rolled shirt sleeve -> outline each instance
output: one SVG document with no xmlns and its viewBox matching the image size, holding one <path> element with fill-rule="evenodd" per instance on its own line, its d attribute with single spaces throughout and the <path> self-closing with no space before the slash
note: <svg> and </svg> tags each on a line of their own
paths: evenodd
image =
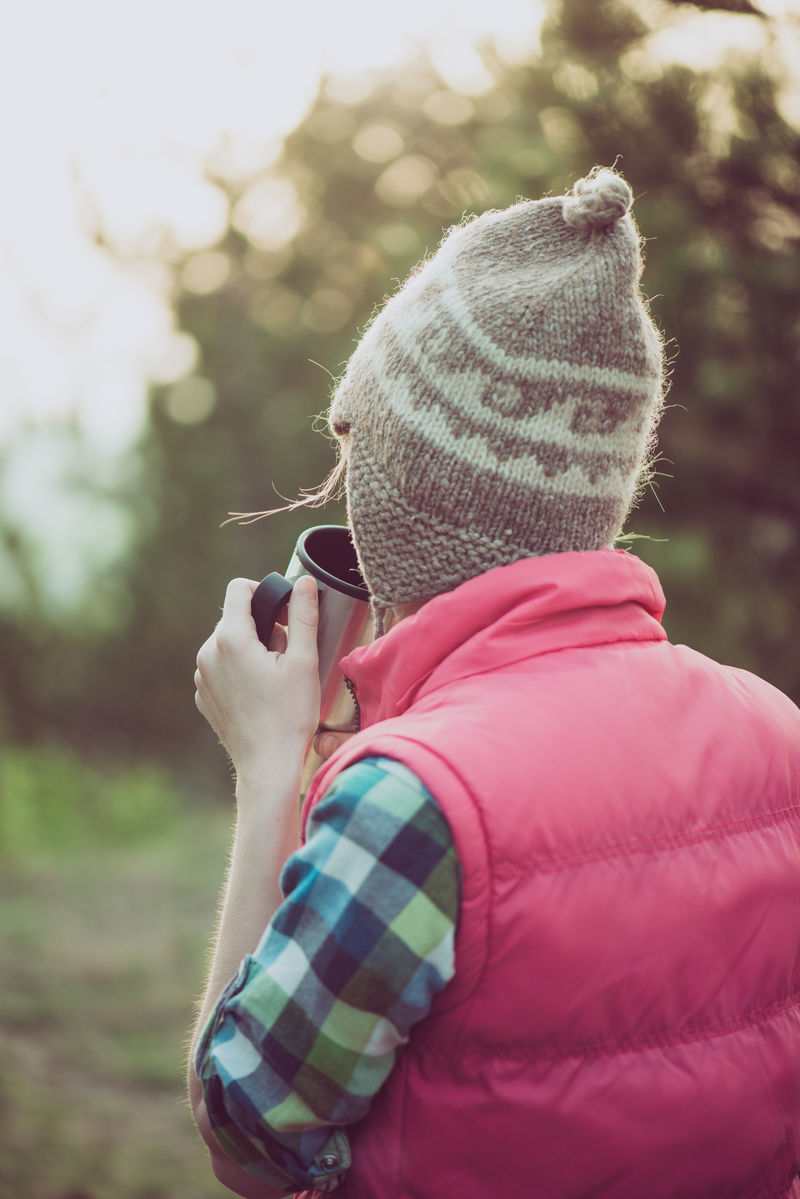
<svg viewBox="0 0 800 1199">
<path fill-rule="evenodd" d="M 361 1119 L 389 1073 L 413 1025 L 424 1017 L 454 971 L 454 936 L 459 904 L 459 868 L 448 824 L 433 798 L 406 766 L 385 758 L 368 758 L 340 773 L 310 815 L 306 844 L 287 861 L 280 880 L 284 899 L 256 949 L 222 994 L 198 1044 L 195 1061 L 211 1126 L 223 1150 L 252 1176 L 274 1187 L 333 1190 L 342 1179 L 350 1162 L 345 1128 Z"/>
</svg>

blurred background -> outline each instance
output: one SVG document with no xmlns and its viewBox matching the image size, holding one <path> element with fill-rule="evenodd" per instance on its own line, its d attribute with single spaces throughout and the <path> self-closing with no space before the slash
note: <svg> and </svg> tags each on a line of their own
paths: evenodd
<svg viewBox="0 0 800 1199">
<path fill-rule="evenodd" d="M 245 527 L 222 523 L 229 512 L 266 509 L 320 482 L 335 460 L 317 419 L 372 308 L 462 214 L 566 189 L 595 163 L 617 163 L 632 184 L 647 257 L 645 289 L 671 347 L 672 385 L 662 429 L 658 480 L 630 521 L 631 548 L 658 569 L 668 597 L 667 632 L 722 661 L 755 671 L 800 701 L 800 656 L 792 623 L 800 601 L 798 452 L 800 340 L 800 5 L 794 0 L 426 0 L 385 8 L 359 0 L 284 6 L 265 0 L 59 5 L 33 2 L 4 17 L 0 53 L 0 173 L 0 886 L 1 906 L 0 1195 L 41 1199 L 155 1199 L 221 1196 L 181 1097 L 184 1047 L 227 853 L 231 783 L 223 752 L 193 706 L 194 656 L 216 621 L 228 578 L 284 568 L 298 532 L 310 523 L 344 521 L 342 508 L 285 514 Z"/>
</svg>

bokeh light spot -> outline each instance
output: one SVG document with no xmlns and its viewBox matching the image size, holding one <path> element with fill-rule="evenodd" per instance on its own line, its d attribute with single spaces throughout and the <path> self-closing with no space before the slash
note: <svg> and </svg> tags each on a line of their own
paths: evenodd
<svg viewBox="0 0 800 1199">
<path fill-rule="evenodd" d="M 423 102 L 422 108 L 423 114 L 436 123 L 445 126 L 457 126 L 465 123 L 471 119 L 475 111 L 475 106 L 467 96 L 455 92 L 443 90 L 431 93 Z"/>
<path fill-rule="evenodd" d="M 557 89 L 564 95 L 570 99 L 580 102 L 590 99 L 598 93 L 598 82 L 596 76 L 586 68 L 577 63 L 564 61 L 553 73 L 553 81 Z"/>
<path fill-rule="evenodd" d="M 663 70 L 659 62 L 646 50 L 637 46 L 622 55 L 619 61 L 619 65 L 624 75 L 633 82 L 640 83 L 651 83 L 656 82 L 663 77 Z"/>
<path fill-rule="evenodd" d="M 232 217 L 232 225 L 259 248 L 270 251 L 278 249 L 292 239 L 300 229 L 305 214 L 293 182 L 286 179 L 270 177 L 261 179 L 247 189 L 236 205 Z"/>
<path fill-rule="evenodd" d="M 417 155 L 408 155 L 399 159 L 388 167 L 377 180 L 375 184 L 375 192 L 379 199 L 387 205 L 400 207 L 417 202 L 430 188 L 436 182 L 437 172 L 434 163 L 425 157 Z"/>
<path fill-rule="evenodd" d="M 193 370 L 199 360 L 200 352 L 198 344 L 193 336 L 182 332 L 171 332 L 158 349 L 154 357 L 150 372 L 150 378 L 155 382 L 164 384 L 171 383 L 183 377 Z"/>
<path fill-rule="evenodd" d="M 231 267 L 230 260 L 225 254 L 215 251 L 208 251 L 193 256 L 185 263 L 181 273 L 182 284 L 189 291 L 198 295 L 208 295 L 222 287 L 229 277 Z"/>
<path fill-rule="evenodd" d="M 356 153 L 367 162 L 376 163 L 386 163 L 397 157 L 404 148 L 404 139 L 397 129 L 387 124 L 371 124 L 360 128 L 353 139 L 353 148 Z"/>
<path fill-rule="evenodd" d="M 216 405 L 217 394 L 215 386 L 209 379 L 202 376 L 194 375 L 179 381 L 167 392 L 164 403 L 165 410 L 170 419 L 176 423 L 187 425 L 200 424 L 209 417 Z"/>
<path fill-rule="evenodd" d="M 491 203 L 491 191 L 485 179 L 476 172 L 468 169 L 456 169 L 449 172 L 441 182 L 439 186 L 440 192 L 448 203 L 456 209 L 479 209 Z"/>
</svg>

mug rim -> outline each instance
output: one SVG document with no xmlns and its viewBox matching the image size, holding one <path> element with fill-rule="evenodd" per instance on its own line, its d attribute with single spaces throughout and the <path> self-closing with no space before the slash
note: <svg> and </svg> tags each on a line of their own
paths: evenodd
<svg viewBox="0 0 800 1199">
<path fill-rule="evenodd" d="M 348 525 L 315 525 L 303 532 L 298 539 L 295 552 L 302 565 L 314 578 L 335 590 L 352 598 L 369 603 L 370 594 L 366 586 L 348 582 L 331 573 L 311 558 L 306 547 L 307 540 L 314 534 L 335 532 L 346 534 L 352 548 L 353 543 Z M 353 547 L 354 559 L 356 553 Z"/>
</svg>

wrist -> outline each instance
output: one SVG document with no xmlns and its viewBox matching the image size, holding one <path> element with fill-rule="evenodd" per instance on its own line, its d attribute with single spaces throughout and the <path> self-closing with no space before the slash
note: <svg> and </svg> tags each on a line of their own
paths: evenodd
<svg viewBox="0 0 800 1199">
<path fill-rule="evenodd" d="M 301 806 L 300 773 L 295 780 L 269 781 L 249 779 L 237 782 L 235 829 L 231 861 L 250 878 L 250 891 L 257 893 L 262 886 L 272 895 L 272 900 L 264 905 L 265 925 L 282 898 L 277 886 L 278 877 L 286 859 L 298 848 Z M 265 854 L 267 850 L 273 856 L 275 867 L 272 873 L 264 872 Z"/>
<path fill-rule="evenodd" d="M 235 789 L 237 803 L 262 806 L 266 803 L 270 807 L 281 804 L 289 796 L 300 792 L 303 764 L 305 756 L 305 746 L 293 747 L 284 746 L 274 753 L 261 753 L 252 755 L 234 764 L 236 780 Z"/>
</svg>

